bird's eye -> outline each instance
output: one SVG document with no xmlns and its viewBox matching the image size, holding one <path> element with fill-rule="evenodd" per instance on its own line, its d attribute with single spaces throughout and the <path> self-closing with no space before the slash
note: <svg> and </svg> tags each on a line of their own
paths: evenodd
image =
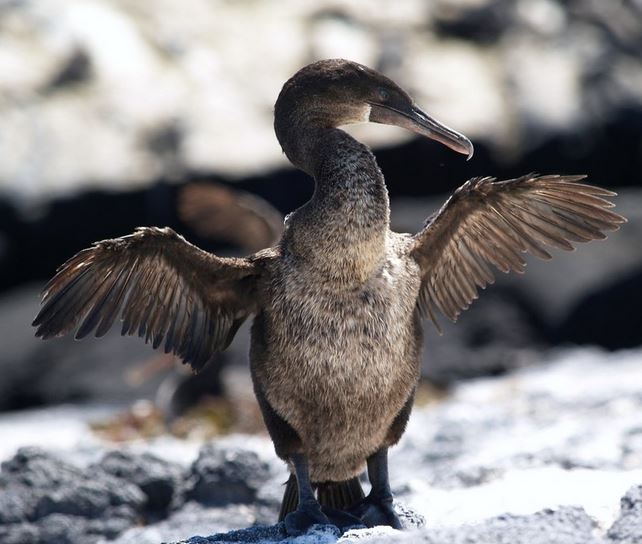
<svg viewBox="0 0 642 544">
<path fill-rule="evenodd" d="M 383 102 L 387 101 L 390 97 L 390 94 L 386 89 L 382 88 L 378 88 L 377 91 L 378 99 L 382 101 Z"/>
</svg>

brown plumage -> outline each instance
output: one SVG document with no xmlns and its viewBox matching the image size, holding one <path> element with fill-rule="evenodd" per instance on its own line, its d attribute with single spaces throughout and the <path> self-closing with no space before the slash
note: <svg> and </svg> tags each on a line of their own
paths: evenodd
<svg viewBox="0 0 642 544">
<path fill-rule="evenodd" d="M 190 244 L 170 228 L 138 228 L 135 233 L 118 239 L 101 241 L 75 255 L 61 267 L 43 291 L 43 306 L 34 323 L 38 327 L 36 335 L 45 338 L 63 335 L 78 327 L 75 337 L 80 339 L 95 331 L 95 337 L 101 337 L 110 329 L 116 319 L 122 321 L 122 334 L 141 336 L 155 348 L 163 344 L 165 352 L 172 352 L 198 370 L 206 364 L 215 352 L 225 349 L 239 326 L 256 308 L 253 285 L 254 265 L 246 259 L 221 258 L 201 250 Z"/>
<path fill-rule="evenodd" d="M 429 316 L 438 328 L 434 313 L 435 308 L 452 321 L 478 297 L 478 290 L 495 281 L 490 265 L 505 273 L 512 271 L 523 273 L 527 265 L 520 254 L 527 252 L 546 260 L 552 259 L 545 246 L 570 251 L 574 249 L 572 243 L 607 238 L 603 231 L 616 230 L 625 219 L 608 209 L 614 205 L 602 197 L 616 196 L 614 192 L 580 183 L 586 176 L 539 176 L 531 174 L 516 179 L 498 182 L 493 178 L 473 178 L 458 188 L 422 231 L 415 235 L 411 256 L 421 265 L 423 281 L 418 304 L 423 315 Z"/>
<path fill-rule="evenodd" d="M 529 176 L 501 182 L 486 177 L 465 182 L 416 236 L 390 232 L 388 199 L 384 179 L 370 150 L 336 127 L 351 122 L 369 121 L 399 125 L 437 140 L 471 157 L 472 143 L 420 111 L 398 85 L 366 67 L 344 60 L 320 61 L 301 70 L 284 85 L 275 108 L 275 130 L 286 155 L 297 166 L 316 178 L 316 190 L 311 200 L 288 217 L 280 244 L 243 259 L 223 259 L 199 250 L 169 229 L 145 228 L 123 238 L 100 242 L 69 260 L 45 288 L 42 309 L 35 321 L 38 336 L 48 337 L 66 333 L 80 325 L 76 336 L 104 333 L 118 316 L 123 322 L 123 334 L 135 334 L 174 353 L 197 369 L 209 361 L 214 351 L 226 348 L 242 320 L 254 314 L 250 360 L 255 391 L 278 455 L 289 463 L 297 479 L 290 481 L 282 512 L 288 532 L 296 535 L 314 523 L 398 525 L 388 484 L 386 448 L 398 441 L 406 426 L 419 373 L 422 330 L 420 314 L 436 319 L 436 312 L 454 320 L 493 278 L 493 269 L 524 271 L 523 252 L 550 259 L 546 246 L 571 249 L 572 243 L 604 238 L 604 231 L 616 230 L 625 219 L 609 210 L 611 192 L 579 183 L 583 176 Z M 372 492 L 361 501 L 356 478 L 367 462 Z M 319 488 L 319 498 L 329 506 L 321 510 L 312 488 Z"/>
</svg>

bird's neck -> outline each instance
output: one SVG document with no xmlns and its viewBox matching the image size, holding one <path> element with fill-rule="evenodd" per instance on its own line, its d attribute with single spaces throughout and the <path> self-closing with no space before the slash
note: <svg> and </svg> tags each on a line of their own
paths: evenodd
<svg viewBox="0 0 642 544">
<path fill-rule="evenodd" d="M 295 137 L 289 149 L 284 148 L 292 162 L 314 177 L 316 184 L 314 193 L 310 201 L 291 216 L 287 222 L 284 240 L 291 253 L 308 263 L 326 279 L 333 279 L 346 285 L 366 281 L 383 264 L 387 234 L 389 227 L 389 200 L 383 176 L 371 151 L 339 128 L 309 128 Z"/>
</svg>

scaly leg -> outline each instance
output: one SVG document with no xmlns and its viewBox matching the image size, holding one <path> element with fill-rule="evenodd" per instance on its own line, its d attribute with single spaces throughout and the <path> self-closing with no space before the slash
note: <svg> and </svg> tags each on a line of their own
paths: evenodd
<svg viewBox="0 0 642 544">
<path fill-rule="evenodd" d="M 288 534 L 294 536 L 302 534 L 314 525 L 319 524 L 330 524 L 328 517 L 322 512 L 321 507 L 315 497 L 313 488 L 310 481 L 308 465 L 306 457 L 302 454 L 292 454 L 290 458 L 294 466 L 297 483 L 298 493 L 298 506 L 296 510 L 286 515 L 284 519 L 285 527 Z"/>
<path fill-rule="evenodd" d="M 351 511 L 361 519 L 363 523 L 369 527 L 384 525 L 397 529 L 401 529 L 401 524 L 393 509 L 393 498 L 389 483 L 387 455 L 387 448 L 383 447 L 367 459 L 368 475 L 372 488 L 370 493 Z"/>
</svg>

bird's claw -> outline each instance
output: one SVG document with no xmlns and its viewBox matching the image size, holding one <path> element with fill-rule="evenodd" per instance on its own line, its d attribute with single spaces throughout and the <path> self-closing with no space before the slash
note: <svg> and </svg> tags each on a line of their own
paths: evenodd
<svg viewBox="0 0 642 544">
<path fill-rule="evenodd" d="M 360 519 L 364 525 L 368 527 L 383 526 L 389 526 L 395 529 L 402 529 L 400 521 L 393 508 L 393 502 L 392 497 L 386 497 L 382 498 L 369 495 L 350 509 L 350 513 Z"/>
<path fill-rule="evenodd" d="M 286 515 L 284 519 L 285 528 L 288 535 L 293 536 L 297 536 L 306 533 L 309 529 L 315 525 L 328 525 L 332 524 L 327 516 L 322 511 L 320 507 L 317 503 L 301 504 L 295 511 Z"/>
</svg>

